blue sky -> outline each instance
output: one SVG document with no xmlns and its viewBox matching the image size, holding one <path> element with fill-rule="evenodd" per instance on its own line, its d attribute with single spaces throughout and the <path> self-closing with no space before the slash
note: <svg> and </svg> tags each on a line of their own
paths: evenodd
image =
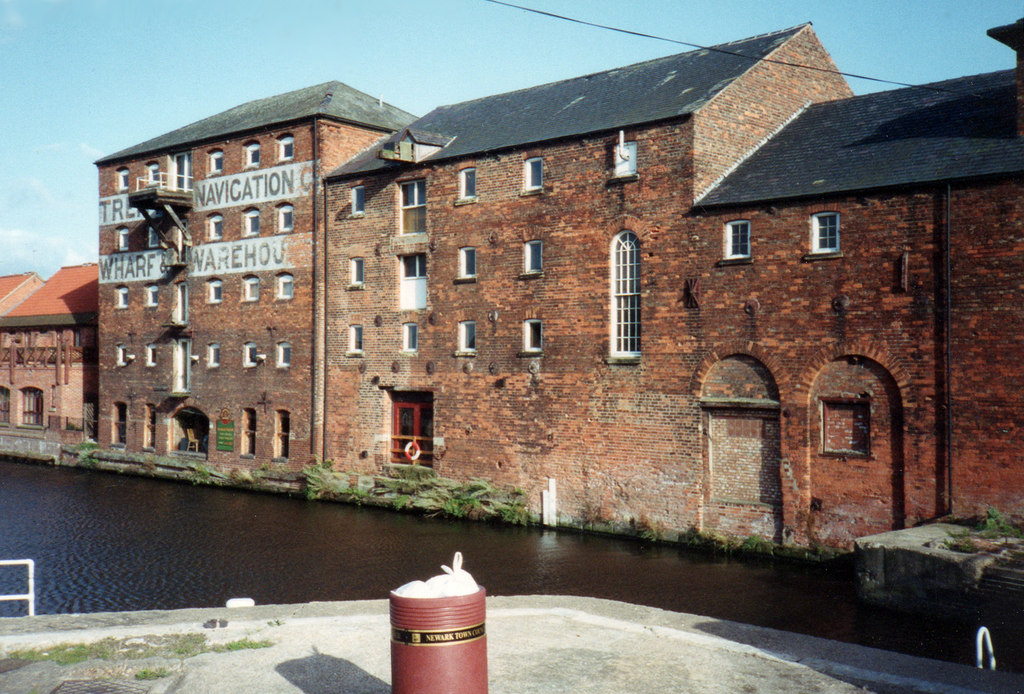
<svg viewBox="0 0 1024 694">
<path fill-rule="evenodd" d="M 145 2 L 134 0 L 0 0 L 0 253 L 0 276 L 32 270 L 47 278 L 61 265 L 96 261 L 98 184 L 93 160 L 246 101 L 336 79 L 419 115 L 437 106 L 607 69 L 689 49 L 682 46 L 569 23 L 478 0 L 317 0 L 286 3 L 255 0 L 189 0 Z M 518 0 L 517 4 L 696 44 L 712 45 L 809 22 L 841 70 L 907 83 L 921 83 L 1013 67 L 1013 51 L 985 36 L 986 29 L 1024 17 L 1021 0 L 859 0 L 855 2 L 763 0 Z M 856 94 L 888 88 L 877 83 L 849 80 Z"/>
</svg>

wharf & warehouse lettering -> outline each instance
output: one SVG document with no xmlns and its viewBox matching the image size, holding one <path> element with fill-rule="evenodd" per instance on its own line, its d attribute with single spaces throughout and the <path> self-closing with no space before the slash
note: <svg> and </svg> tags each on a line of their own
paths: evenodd
<svg viewBox="0 0 1024 694">
<path fill-rule="evenodd" d="M 245 204 L 260 204 L 309 194 L 312 189 L 312 165 L 307 162 L 280 166 L 265 170 L 246 172 L 229 176 L 220 176 L 195 182 L 194 193 L 195 211 Z M 99 202 L 99 225 L 104 226 L 143 220 L 141 214 L 129 205 L 127 193 L 101 198 Z"/>
<path fill-rule="evenodd" d="M 285 237 L 247 239 L 230 242 L 211 243 L 188 249 L 189 274 L 193 276 L 207 276 L 247 272 L 287 269 L 293 266 L 287 262 Z M 154 281 L 164 278 L 166 273 L 162 267 L 163 250 L 154 250 L 142 252 L 108 254 L 99 258 L 100 283 L 143 281 Z"/>
</svg>

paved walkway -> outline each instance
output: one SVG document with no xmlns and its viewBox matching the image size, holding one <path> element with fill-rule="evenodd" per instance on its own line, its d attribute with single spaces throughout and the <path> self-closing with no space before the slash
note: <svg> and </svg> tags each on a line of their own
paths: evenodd
<svg viewBox="0 0 1024 694">
<path fill-rule="evenodd" d="M 1024 675 L 987 671 L 709 618 L 590 598 L 538 596 L 489 598 L 486 605 L 490 694 L 547 694 L 558 692 L 609 694 L 664 692 L 775 694 L 786 692 L 845 693 L 849 692 L 983 694 L 1024 693 Z M 48 616 L 0 620 L 0 691 L 4 694 L 222 693 L 385 694 L 390 691 L 390 636 L 387 600 L 254 607 Z M 137 660 L 93 660 L 65 667 L 45 661 L 26 665 L 7 657 L 14 650 L 115 638 L 140 643 L 178 634 L 204 634 L 210 643 L 226 644 L 244 638 L 272 642 L 271 647 L 203 654 L 190 658 L 160 657 Z M 135 674 L 143 670 L 167 672 L 157 680 L 137 680 Z"/>
</svg>

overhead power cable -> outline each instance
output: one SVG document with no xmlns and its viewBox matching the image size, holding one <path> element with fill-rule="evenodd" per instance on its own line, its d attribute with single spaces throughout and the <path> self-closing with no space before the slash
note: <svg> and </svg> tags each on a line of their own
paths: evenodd
<svg viewBox="0 0 1024 694">
<path fill-rule="evenodd" d="M 578 24 L 607 30 L 643 38 L 647 38 L 689 47 L 738 57 L 754 62 L 760 62 L 839 75 L 849 78 L 861 79 L 885 84 L 951 94 L 980 96 L 976 94 L 966 93 L 934 86 L 912 84 L 841 71 L 840 70 L 789 62 L 775 59 L 754 57 L 719 47 L 706 46 L 689 42 L 597 23 L 499 0 L 483 0 L 486 2 Z"/>
</svg>

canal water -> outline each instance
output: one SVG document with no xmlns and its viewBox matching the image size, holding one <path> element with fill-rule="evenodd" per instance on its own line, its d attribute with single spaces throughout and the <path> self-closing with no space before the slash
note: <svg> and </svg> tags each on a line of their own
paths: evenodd
<svg viewBox="0 0 1024 694">
<path fill-rule="evenodd" d="M 0 559 L 35 559 L 38 614 L 220 606 L 230 597 L 251 597 L 259 604 L 386 598 L 389 590 L 410 580 L 430 578 L 460 550 L 467 568 L 490 595 L 555 594 L 600 597 L 732 620 L 973 665 L 975 623 L 965 621 L 905 616 L 857 603 L 850 571 L 738 560 L 586 534 L 446 521 L 357 507 L 79 470 L 45 467 L 0 461 Z M 1018 625 L 991 625 L 1000 667 L 1024 672 Z M 24 591 L 25 568 L 0 568 L 0 594 Z M 24 603 L 0 603 L 0 617 L 25 614 Z"/>
</svg>

